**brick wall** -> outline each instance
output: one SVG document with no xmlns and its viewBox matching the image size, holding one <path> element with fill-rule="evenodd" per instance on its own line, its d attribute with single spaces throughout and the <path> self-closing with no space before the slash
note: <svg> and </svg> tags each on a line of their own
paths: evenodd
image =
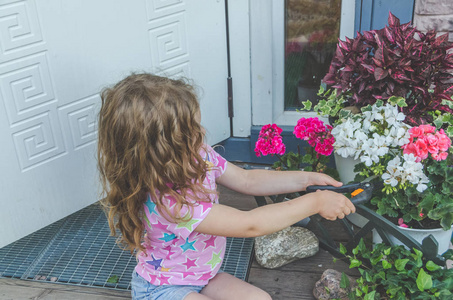
<svg viewBox="0 0 453 300">
<path fill-rule="evenodd" d="M 414 24 L 419 30 L 424 31 L 434 29 L 440 33 L 444 33 L 449 32 L 449 40 L 453 42 L 453 0 L 416 0 L 415 3 Z"/>
</svg>

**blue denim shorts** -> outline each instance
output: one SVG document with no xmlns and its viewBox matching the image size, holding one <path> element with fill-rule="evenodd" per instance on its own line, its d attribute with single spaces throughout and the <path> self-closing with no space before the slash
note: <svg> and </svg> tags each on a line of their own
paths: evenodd
<svg viewBox="0 0 453 300">
<path fill-rule="evenodd" d="M 182 285 L 164 285 L 160 286 L 156 285 L 153 285 L 146 280 L 142 277 L 135 271 L 134 271 L 132 275 L 131 286 L 131 294 L 133 300 L 165 300 L 169 299 L 174 300 L 183 300 L 188 294 L 193 292 L 198 293 L 204 288 L 204 286 Z"/>
</svg>

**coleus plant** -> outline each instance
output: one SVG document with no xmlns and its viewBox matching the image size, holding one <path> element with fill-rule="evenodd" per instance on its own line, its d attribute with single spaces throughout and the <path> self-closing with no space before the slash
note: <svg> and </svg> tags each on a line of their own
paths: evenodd
<svg viewBox="0 0 453 300">
<path fill-rule="evenodd" d="M 352 39 L 348 38 L 344 41 L 339 41 L 334 58 L 331 63 L 329 71 L 323 79 L 324 83 L 330 88 L 336 89 L 338 95 L 344 96 L 340 101 L 345 101 L 342 106 L 355 106 L 359 108 L 374 104 L 377 99 L 386 100 L 392 96 L 402 97 L 406 99 L 407 105 L 401 109 L 406 116 L 406 122 L 412 125 L 431 123 L 433 119 L 433 112 L 439 111 L 451 114 L 452 110 L 444 101 L 450 102 L 453 90 L 453 54 L 449 50 L 453 48 L 453 44 L 448 42 L 448 34 L 438 36 L 434 30 L 424 33 L 414 27 L 410 23 L 400 24 L 400 20 L 389 12 L 388 26 L 379 30 L 364 31 Z"/>
</svg>

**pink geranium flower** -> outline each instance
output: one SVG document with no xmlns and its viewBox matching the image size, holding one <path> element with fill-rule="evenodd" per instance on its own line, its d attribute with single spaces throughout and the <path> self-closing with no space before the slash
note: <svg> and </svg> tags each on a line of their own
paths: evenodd
<svg viewBox="0 0 453 300">
<path fill-rule="evenodd" d="M 418 126 L 425 134 L 428 133 L 433 133 L 435 131 L 435 127 L 431 125 L 420 125 Z"/>
<path fill-rule="evenodd" d="M 286 150 L 286 148 L 283 142 L 281 135 L 282 129 L 275 124 L 270 124 L 263 126 L 259 134 L 259 137 L 256 143 L 255 148 L 255 152 L 258 158 L 261 154 L 265 156 L 269 154 L 273 155 L 274 154 L 283 155 Z"/>
<path fill-rule="evenodd" d="M 450 139 L 445 133 L 443 129 L 441 129 L 434 135 L 436 136 L 438 140 L 437 144 L 440 151 L 448 151 L 451 145 L 451 141 Z"/>
<path fill-rule="evenodd" d="M 399 218 L 398 220 L 398 224 L 399 226 L 404 228 L 408 228 L 409 226 L 405 224 L 403 218 Z"/>
<path fill-rule="evenodd" d="M 446 135 L 443 128 L 436 132 L 434 126 L 428 125 L 420 125 L 420 126 L 409 129 L 410 134 L 409 143 L 403 146 L 403 154 L 412 154 L 416 157 L 416 161 L 419 162 L 427 158 L 430 153 L 432 158 L 438 161 L 447 159 L 448 154 L 448 150 L 451 146 L 451 142 L 450 138 Z"/>
<path fill-rule="evenodd" d="M 320 155 L 328 156 L 332 153 L 334 148 L 333 144 L 335 141 L 334 137 L 331 134 L 332 126 L 324 124 L 324 122 L 320 120 L 316 117 L 312 118 L 303 118 L 299 119 L 295 127 L 293 132 L 296 137 L 301 139 L 307 141 L 310 146 L 315 147 L 315 151 Z"/>
</svg>

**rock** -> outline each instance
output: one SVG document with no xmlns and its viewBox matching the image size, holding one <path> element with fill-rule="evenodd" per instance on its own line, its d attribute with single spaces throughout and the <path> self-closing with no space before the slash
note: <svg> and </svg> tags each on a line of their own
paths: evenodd
<svg viewBox="0 0 453 300">
<path fill-rule="evenodd" d="M 415 12 L 416 14 L 427 15 L 442 15 L 453 14 L 453 1 L 449 0 L 417 0 L 415 6 Z"/>
<path fill-rule="evenodd" d="M 255 256 L 258 263 L 265 268 L 274 269 L 299 259 L 312 256 L 318 252 L 319 248 L 319 242 L 315 235 L 308 229 L 301 227 L 289 227 L 287 228 L 275 233 L 255 238 Z"/>
<path fill-rule="evenodd" d="M 318 282 L 317 281 L 313 290 L 313 294 L 316 299 L 326 300 L 327 299 L 336 299 L 347 300 L 349 299 L 348 295 L 348 291 L 340 287 L 340 283 L 342 275 L 342 273 L 338 271 L 332 269 L 328 269 L 323 272 L 321 279 Z M 354 279 L 348 276 L 350 283 L 351 288 L 353 288 L 357 285 Z"/>
<path fill-rule="evenodd" d="M 453 31 L 453 15 L 441 16 L 424 16 L 420 15 L 416 17 L 418 18 L 414 18 L 414 24 L 417 28 L 418 29 L 422 31 L 435 30 L 440 33 L 451 32 Z"/>
</svg>

